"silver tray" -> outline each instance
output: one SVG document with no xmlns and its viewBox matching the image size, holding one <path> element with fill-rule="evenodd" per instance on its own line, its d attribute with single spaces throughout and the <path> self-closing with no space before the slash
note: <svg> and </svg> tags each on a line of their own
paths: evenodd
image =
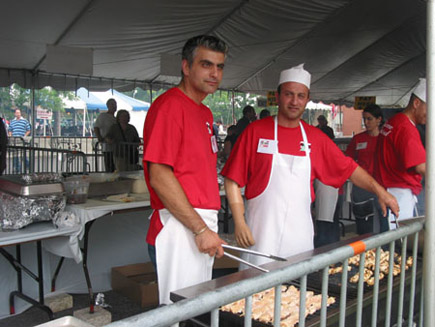
<svg viewBox="0 0 435 327">
<path fill-rule="evenodd" d="M 55 194 L 64 192 L 63 186 L 61 182 L 39 182 L 27 183 L 22 179 L 21 175 L 14 175 L 10 176 L 0 176 L 0 190 L 12 194 L 22 196 L 34 196 L 51 194 Z"/>
</svg>

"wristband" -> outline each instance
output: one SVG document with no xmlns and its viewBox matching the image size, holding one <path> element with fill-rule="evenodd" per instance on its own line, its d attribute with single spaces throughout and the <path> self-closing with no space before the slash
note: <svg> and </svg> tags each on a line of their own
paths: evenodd
<svg viewBox="0 0 435 327">
<path fill-rule="evenodd" d="M 195 235 L 195 237 L 206 231 L 208 228 L 208 226 L 203 227 L 201 230 L 195 232 L 194 230 L 193 234 Z"/>
</svg>

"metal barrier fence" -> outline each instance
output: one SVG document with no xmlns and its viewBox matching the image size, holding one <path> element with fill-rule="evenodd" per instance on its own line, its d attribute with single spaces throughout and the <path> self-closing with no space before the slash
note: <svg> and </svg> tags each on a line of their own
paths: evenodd
<svg viewBox="0 0 435 327">
<path fill-rule="evenodd" d="M 18 147 L 28 147 L 34 149 L 44 149 L 47 154 L 51 151 L 59 153 L 62 152 L 69 153 L 73 152 L 82 153 L 86 156 L 87 164 L 87 172 L 103 172 L 107 171 L 105 165 L 106 158 L 107 154 L 102 143 L 98 142 L 98 138 L 86 137 L 34 137 L 33 139 L 30 137 L 9 137 L 8 142 L 9 146 Z M 111 152 L 116 154 L 116 158 L 122 156 L 124 160 L 120 160 L 121 166 L 124 161 L 128 164 L 133 162 L 137 165 L 137 169 L 140 169 L 143 146 L 141 144 L 123 142 L 111 145 Z M 138 157 L 133 157 L 134 153 L 127 150 L 134 148 L 138 148 Z M 18 148 L 13 151 L 19 156 L 24 157 L 24 153 L 18 153 Z M 16 173 L 20 173 L 21 169 L 16 169 L 17 172 L 7 171 L 6 174 Z M 135 168 L 129 164 L 126 169 L 130 170 Z M 31 147 L 32 140 L 34 145 Z M 113 159 L 113 153 L 110 157 Z"/>
<path fill-rule="evenodd" d="M 119 171 L 134 170 L 142 170 L 143 143 L 121 142 L 108 145 L 97 141 L 93 149 L 93 155 L 87 157 L 90 164 L 92 172 L 100 172 L 110 170 L 110 166 L 114 164 L 113 168 Z M 107 161 L 111 161 L 108 165 Z"/>
<path fill-rule="evenodd" d="M 283 266 L 267 273 L 259 273 L 253 277 L 239 280 L 218 288 L 212 291 L 199 294 L 187 299 L 109 324 L 110 327 L 129 327 L 166 326 L 210 312 L 210 323 L 212 327 L 218 327 L 220 318 L 219 308 L 224 305 L 245 298 L 245 315 L 242 319 L 245 326 L 252 326 L 252 312 L 253 294 L 271 288 L 275 288 L 274 313 L 273 326 L 281 326 L 281 285 L 299 279 L 300 290 L 299 311 L 299 327 L 306 326 L 305 311 L 306 313 L 307 275 L 318 272 L 322 275 L 320 322 L 315 326 L 326 326 L 331 324 L 335 326 L 415 326 L 414 321 L 418 321 L 418 326 L 423 326 L 423 296 L 416 293 L 422 294 L 422 287 L 421 274 L 417 272 L 417 267 L 422 263 L 418 259 L 418 246 L 419 235 L 423 228 L 423 219 L 419 219 L 398 229 L 380 234 L 312 256 L 307 256 L 290 265 Z M 376 253 L 374 280 L 373 289 L 369 292 L 364 290 L 364 283 L 363 278 L 359 279 L 356 299 L 350 301 L 348 295 L 348 274 L 349 258 L 359 253 L 359 274 L 363 277 L 366 255 L 370 249 L 375 249 Z M 341 262 L 343 269 L 342 273 L 339 300 L 339 310 L 335 317 L 328 316 L 328 309 L 327 305 L 329 272 L 330 265 Z M 390 253 L 395 253 L 396 245 L 400 245 L 402 259 L 400 263 L 401 271 L 400 275 L 393 280 L 395 260 L 393 255 L 389 255 L 386 291 L 381 294 L 379 290 L 380 278 L 380 257 L 381 247 L 388 247 Z M 407 254 L 408 237 L 410 242 L 413 261 L 412 268 L 405 270 L 405 258 Z M 370 295 L 364 299 L 364 291 Z M 381 297 L 383 302 L 379 308 Z M 393 288 L 395 292 L 393 297 Z"/>
<path fill-rule="evenodd" d="M 86 156 L 83 152 L 58 149 L 38 148 L 27 146 L 7 146 L 6 164 L 6 168 L 4 175 L 18 174 L 39 173 L 45 172 L 48 173 L 86 173 L 89 169 Z"/>
</svg>

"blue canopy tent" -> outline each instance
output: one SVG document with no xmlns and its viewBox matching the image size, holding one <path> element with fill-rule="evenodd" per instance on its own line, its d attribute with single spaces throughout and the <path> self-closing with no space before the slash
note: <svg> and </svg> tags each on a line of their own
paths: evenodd
<svg viewBox="0 0 435 327">
<path fill-rule="evenodd" d="M 128 96 L 115 90 L 110 89 L 108 92 L 110 92 L 116 97 L 114 98 L 119 97 L 130 105 L 131 105 L 132 111 L 148 111 L 150 104 L 146 102 L 138 100 L 134 98 Z"/>
<path fill-rule="evenodd" d="M 87 111 L 88 110 L 107 110 L 107 107 L 105 102 L 103 101 L 98 97 L 93 94 L 93 92 L 89 92 L 84 88 L 80 88 L 77 90 L 77 94 L 86 104 Z"/>
</svg>

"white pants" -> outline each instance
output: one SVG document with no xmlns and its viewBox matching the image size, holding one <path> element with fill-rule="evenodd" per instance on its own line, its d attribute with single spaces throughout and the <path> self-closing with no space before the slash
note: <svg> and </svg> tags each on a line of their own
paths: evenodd
<svg viewBox="0 0 435 327">
<path fill-rule="evenodd" d="M 386 190 L 396 197 L 400 210 L 398 220 L 402 220 L 409 219 L 414 217 L 414 212 L 415 206 L 417 202 L 416 196 L 414 195 L 410 189 L 400 188 L 389 188 Z M 395 218 L 392 212 L 390 212 L 389 216 L 390 230 L 396 229 Z"/>
</svg>

